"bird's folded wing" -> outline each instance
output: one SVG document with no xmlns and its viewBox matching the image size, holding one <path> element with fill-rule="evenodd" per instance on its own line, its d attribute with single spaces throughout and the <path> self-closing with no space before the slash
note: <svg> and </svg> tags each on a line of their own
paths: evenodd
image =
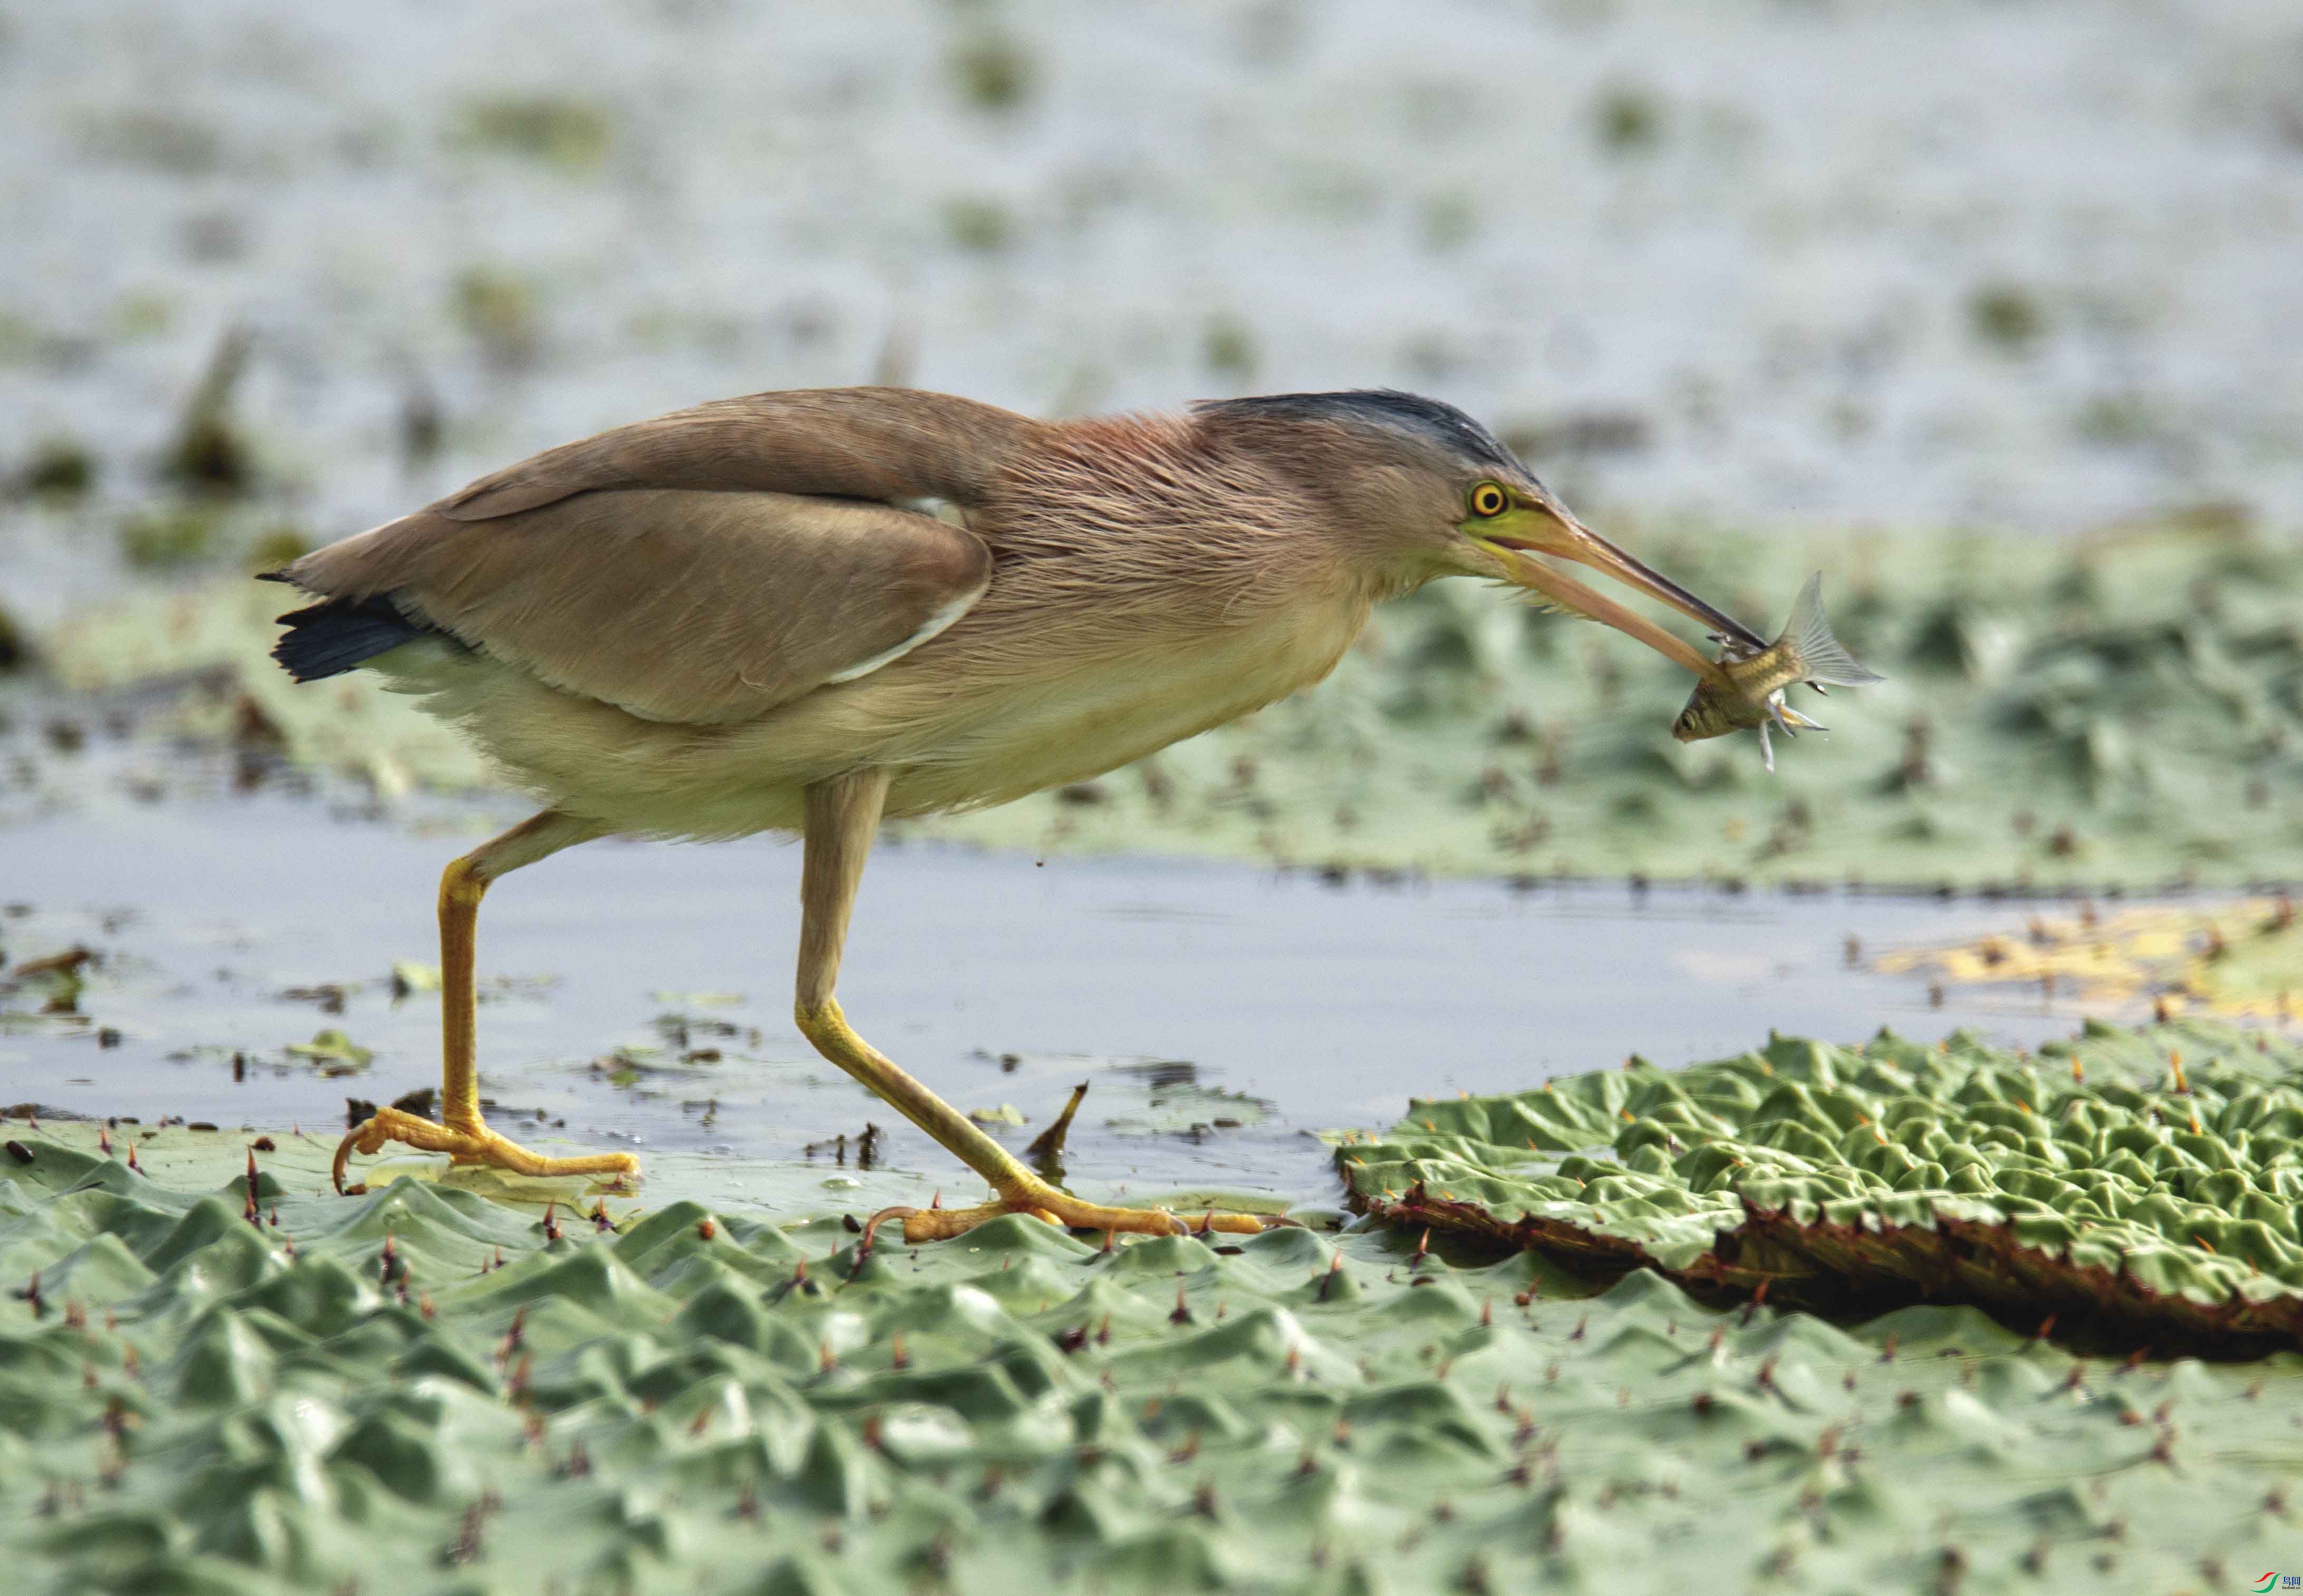
<svg viewBox="0 0 2303 1596">
<path fill-rule="evenodd" d="M 451 520 L 478 520 L 536 508 L 588 490 L 645 487 L 765 491 L 877 500 L 936 498 L 970 506 L 983 502 L 992 475 L 1034 424 L 1016 413 L 954 396 L 893 387 L 781 391 L 715 401 L 612 430 L 547 450 L 477 480 L 430 508 Z"/>
<path fill-rule="evenodd" d="M 535 457 L 418 513 L 304 556 L 283 575 L 308 592 L 352 601 L 386 594 L 408 615 L 554 685 L 660 721 L 720 724 L 748 719 L 817 687 L 873 670 L 957 620 L 989 584 L 992 557 L 981 539 L 937 517 L 873 500 L 927 496 L 974 503 L 1027 422 L 992 408 L 932 395 L 868 390 L 755 397 L 645 422 Z"/>
</svg>

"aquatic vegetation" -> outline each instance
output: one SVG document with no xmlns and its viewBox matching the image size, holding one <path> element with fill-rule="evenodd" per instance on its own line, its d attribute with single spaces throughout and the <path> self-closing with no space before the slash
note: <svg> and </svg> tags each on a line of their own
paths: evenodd
<svg viewBox="0 0 2303 1596">
<path fill-rule="evenodd" d="M 2284 896 L 2206 904 L 2103 909 L 2085 903 L 2075 912 L 2035 914 L 2023 937 L 1993 936 L 1958 945 L 1902 949 L 1880 957 L 1876 967 L 1888 973 L 1926 973 L 1949 984 L 2028 986 L 2049 998 L 2071 997 L 2094 1012 L 2151 1004 L 2163 1014 L 2197 1014 L 2284 1021 L 2293 1018 L 2303 990 L 2303 936 L 2292 900 Z"/>
<path fill-rule="evenodd" d="M 2027 353 L 2050 328 L 2047 315 L 2034 292 L 2018 284 L 1995 281 L 1977 287 L 1969 297 L 1966 308 L 1970 329 L 1977 340 L 2008 353 Z"/>
<path fill-rule="evenodd" d="M 949 54 L 949 69 L 962 102 L 971 110 L 997 114 L 1011 113 L 1025 105 L 1033 94 L 1040 68 L 1028 48 L 1015 37 L 996 29 L 981 26 L 973 29 Z"/>
<path fill-rule="evenodd" d="M 451 141 L 463 147 L 517 156 L 573 173 L 590 172 L 603 164 L 613 144 L 614 124 L 607 111 L 586 101 L 554 94 L 500 94 L 471 99 L 460 111 Z"/>
<path fill-rule="evenodd" d="M 24 961 L 0 977 L 0 1029 L 31 1029 L 49 1023 L 62 1029 L 77 1029 L 85 1026 L 80 1005 L 86 988 L 89 969 L 100 962 L 97 954 L 87 947 L 76 945 L 61 952 Z"/>
<path fill-rule="evenodd" d="M 1201 332 L 1201 363 L 1210 374 L 1242 389 L 1253 383 L 1258 362 L 1257 342 L 1252 327 L 1236 316 L 1225 314 L 1210 315 Z"/>
<path fill-rule="evenodd" d="M 253 337 L 246 327 L 234 325 L 221 335 L 200 379 L 186 402 L 177 430 L 160 463 L 163 476 L 185 491 L 218 499 L 243 494 L 253 486 L 254 470 L 250 449 L 232 413 L 234 392 L 245 373 Z"/>
<path fill-rule="evenodd" d="M 1883 1033 L 1857 1049 L 1784 1037 L 1740 1057 L 1666 1073 L 1631 1060 L 1623 1070 L 1563 1079 L 1512 1096 L 1416 1103 L 1385 1137 L 1339 1146 L 1338 1162 L 1362 1211 L 1483 1235 L 1600 1272 L 1655 1266 L 1691 1286 L 1838 1310 L 1920 1300 L 1975 1302 L 2019 1324 L 2060 1317 L 2070 1331 L 2125 1349 L 2303 1350 L 2303 1244 L 2294 1217 L 2303 1186 L 2303 1046 L 2203 1021 L 2130 1032 L 2092 1021 L 2079 1037 L 2021 1057 L 1958 1034 L 1934 1049 Z"/>
<path fill-rule="evenodd" d="M 178 503 L 159 506 L 131 515 L 121 523 L 118 536 L 122 556 L 134 567 L 164 569 L 198 565 L 216 556 L 223 543 L 224 521 L 212 506 L 200 503 Z"/>
<path fill-rule="evenodd" d="M 486 361 L 502 370 L 519 370 L 533 365 L 541 353 L 544 331 L 539 291 L 531 278 L 497 266 L 475 265 L 458 273 L 451 288 L 451 308 L 454 321 L 478 345 Z"/>
<path fill-rule="evenodd" d="M 1611 155 L 1643 154 L 1654 148 L 1663 139 L 1667 120 L 1666 107 L 1656 93 L 1643 86 L 1618 85 L 1605 90 L 1593 108 L 1594 130 L 1602 147 Z"/>
<path fill-rule="evenodd" d="M 0 1139 L 0 1546 L 28 1593 L 104 1589 L 660 1592 L 995 1592 L 1025 1582 L 1099 1591 L 1514 1589 L 1594 1579 L 1632 1593 L 1792 1577 L 1827 1588 L 1923 1589 L 2063 1575 L 2138 1590 L 2215 1578 L 2282 1542 L 2303 1364 L 2092 1363 L 1956 1306 L 1911 1307 L 1847 1330 L 1770 1306 L 1716 1310 L 1647 1271 L 1596 1295 L 1535 1256 L 1472 1254 L 1395 1229 L 1285 1230 L 1216 1247 L 1192 1236 L 1102 1245 L 1011 1217 L 944 1244 L 859 1252 L 848 1222 L 897 1177 L 805 1172 L 722 1173 L 710 1199 L 676 1166 L 648 1199 L 538 1208 L 405 1180 L 356 1200 L 323 1196 L 324 1143 L 84 1123 L 30 1129 L 18 1117 Z"/>
<path fill-rule="evenodd" d="M 249 572 L 264 572 L 278 569 L 310 551 L 312 545 L 304 533 L 292 524 L 280 523 L 256 536 L 249 545 L 242 563 Z"/>
<path fill-rule="evenodd" d="M 981 196 L 969 196 L 952 198 L 943 207 L 944 229 L 953 245 L 969 254 L 990 255 L 1004 249 L 1012 241 L 1016 223 L 1008 207 L 998 199 Z"/>
<path fill-rule="evenodd" d="M 38 498 L 53 500 L 70 500 L 83 497 L 96 486 L 100 472 L 98 461 L 88 449 L 74 440 L 55 436 L 39 441 L 15 476 L 18 491 Z"/>
<path fill-rule="evenodd" d="M 364 1071 L 374 1057 L 373 1051 L 354 1042 L 339 1028 L 326 1028 L 317 1031 L 309 1042 L 288 1044 L 283 1051 L 291 1055 L 312 1063 L 329 1074 L 344 1074 Z"/>
</svg>

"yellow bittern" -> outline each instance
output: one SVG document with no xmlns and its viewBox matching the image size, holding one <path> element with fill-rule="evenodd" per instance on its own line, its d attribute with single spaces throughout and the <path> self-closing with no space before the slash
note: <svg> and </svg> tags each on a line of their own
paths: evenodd
<svg viewBox="0 0 2303 1596">
<path fill-rule="evenodd" d="M 474 996 L 476 911 L 494 879 L 572 844 L 610 835 L 720 840 L 772 829 L 805 836 L 796 1022 L 812 1044 L 986 1180 L 993 1202 L 904 1214 L 908 1239 L 953 1235 L 999 1213 L 1020 1211 L 1074 1227 L 1166 1232 L 1184 1226 L 1168 1212 L 1091 1205 L 1053 1186 L 852 1030 L 833 994 L 865 857 L 882 819 L 985 806 L 1103 773 L 1318 682 L 1334 668 L 1378 603 L 1446 575 L 1491 578 L 1624 631 L 1703 676 L 1712 666 L 1691 646 L 1546 564 L 1545 555 L 1590 566 L 1754 648 L 1764 640 L 1587 529 L 1489 433 L 1450 405 L 1392 391 L 1283 395 L 1202 403 L 1184 413 L 1043 423 L 960 398 L 885 387 L 769 393 L 706 404 L 542 452 L 403 517 L 317 550 L 274 574 L 322 601 L 286 616 L 275 657 L 300 681 L 366 667 L 460 728 L 544 810 L 449 865 L 439 890 L 445 1079 L 439 1121 L 386 1107 L 348 1134 L 335 1162 L 396 1142 L 530 1175 L 635 1175 L 630 1154 L 544 1158 L 488 1129 L 477 1097 Z M 1265 1219 L 1219 1213 L 1194 1224 L 1252 1231 Z"/>
</svg>

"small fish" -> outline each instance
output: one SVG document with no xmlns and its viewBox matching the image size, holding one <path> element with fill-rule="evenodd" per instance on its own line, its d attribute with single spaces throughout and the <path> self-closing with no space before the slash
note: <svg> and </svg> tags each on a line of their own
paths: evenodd
<svg viewBox="0 0 2303 1596">
<path fill-rule="evenodd" d="M 1881 682 L 1884 678 L 1856 662 L 1831 632 L 1820 602 L 1821 573 L 1817 573 L 1801 589 L 1784 630 L 1773 643 L 1758 650 L 1739 640 L 1713 635 L 1723 646 L 1717 663 L 1725 680 L 1709 676 L 1701 679 L 1672 727 L 1675 739 L 1687 743 L 1757 727 L 1767 770 L 1775 769 L 1768 728 L 1771 722 L 1792 735 L 1799 729 L 1827 729 L 1787 707 L 1783 695 L 1787 687 L 1803 679 L 1821 692 L 1825 685 L 1854 686 Z"/>
</svg>

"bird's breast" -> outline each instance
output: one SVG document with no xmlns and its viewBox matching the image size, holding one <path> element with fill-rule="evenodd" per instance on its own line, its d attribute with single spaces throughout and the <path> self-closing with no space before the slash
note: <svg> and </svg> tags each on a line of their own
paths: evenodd
<svg viewBox="0 0 2303 1596">
<path fill-rule="evenodd" d="M 914 702 L 895 715 L 882 761 L 898 767 L 889 800 L 891 813 L 915 813 L 1002 802 L 1050 786 L 1087 779 L 1273 702 L 1324 678 L 1348 648 L 1367 617 L 1367 602 L 1342 595 L 1237 623 L 1164 636 L 1117 636 L 1115 645 L 1047 658 L 1037 669 L 970 668 L 959 662 L 921 659 L 914 683 L 889 682 L 890 704 L 899 693 Z M 952 674 L 937 681 L 940 664 Z"/>
</svg>

